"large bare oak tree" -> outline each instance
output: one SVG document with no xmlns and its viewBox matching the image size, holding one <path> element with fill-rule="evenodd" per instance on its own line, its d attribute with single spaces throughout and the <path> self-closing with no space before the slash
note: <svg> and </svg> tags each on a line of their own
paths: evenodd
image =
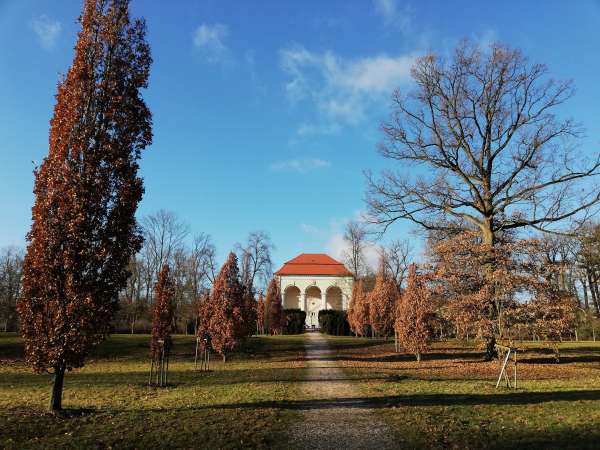
<svg viewBox="0 0 600 450">
<path fill-rule="evenodd" d="M 548 230 L 567 218 L 580 223 L 600 202 L 600 153 L 596 151 L 587 159 L 577 145 L 583 130 L 571 119 L 559 120 L 555 114 L 574 92 L 571 82 L 549 79 L 546 66 L 529 62 L 520 51 L 496 44 L 485 51 L 465 41 L 448 61 L 431 54 L 418 59 L 412 71 L 415 88 L 409 95 L 394 92 L 392 119 L 383 125 L 385 140 L 379 148 L 383 157 L 399 162 L 400 169 L 411 169 L 411 176 L 392 170 L 383 172 L 379 178 L 368 174 L 367 205 L 373 221 L 385 228 L 398 219 L 407 219 L 429 230 L 445 229 L 459 224 L 479 230 L 484 243 L 493 245 L 499 231 L 524 227 Z"/>
</svg>

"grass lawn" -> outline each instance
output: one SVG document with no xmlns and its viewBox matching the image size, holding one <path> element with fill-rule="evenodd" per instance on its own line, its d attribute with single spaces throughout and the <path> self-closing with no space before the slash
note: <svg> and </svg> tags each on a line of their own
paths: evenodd
<svg viewBox="0 0 600 450">
<path fill-rule="evenodd" d="M 482 353 L 475 347 L 453 341 L 437 343 L 420 364 L 408 355 L 400 355 L 393 352 L 393 343 L 363 339 L 365 346 L 357 346 L 358 339 L 329 337 L 329 341 L 337 350 L 336 363 L 344 368 L 355 387 L 398 433 L 401 447 L 416 448 L 600 448 L 600 343 L 588 342 L 569 342 L 561 344 L 561 364 L 553 364 L 551 351 L 537 343 L 520 344 L 526 351 L 519 356 L 518 373 L 519 388 L 515 390 L 504 388 L 494 389 L 499 370 L 498 362 L 485 363 L 481 361 Z"/>
<path fill-rule="evenodd" d="M 169 380 L 172 386 L 165 389 L 147 388 L 149 337 L 141 335 L 115 335 L 99 347 L 83 369 L 68 373 L 65 379 L 64 408 L 91 410 L 78 417 L 59 419 L 46 412 L 52 376 L 34 374 L 22 362 L 22 342 L 16 335 L 0 334 L 0 448 L 255 448 L 289 448 L 296 445 L 285 436 L 286 429 L 295 421 L 301 420 L 302 409 L 367 404 L 377 411 L 396 433 L 401 448 L 600 448 L 600 342 L 561 343 L 561 364 L 554 364 L 551 350 L 534 343 L 522 344 L 528 350 L 519 356 L 519 389 L 494 388 L 499 364 L 481 362 L 482 353 L 475 346 L 453 341 L 437 343 L 419 364 L 411 356 L 393 353 L 393 342 L 358 338 L 327 338 L 335 353 L 323 357 L 324 367 L 340 367 L 352 388 L 353 398 L 313 398 L 302 392 L 299 382 L 307 376 L 303 336 L 252 338 L 247 350 L 224 364 L 219 360 L 214 361 L 211 374 L 200 374 L 193 371 L 193 337 L 176 336 Z"/>
<path fill-rule="evenodd" d="M 201 374 L 193 371 L 194 337 L 175 336 L 169 375 L 170 387 L 163 389 L 146 387 L 149 366 L 148 355 L 149 336 L 145 335 L 115 335 L 97 349 L 84 368 L 66 374 L 63 407 L 93 410 L 79 417 L 60 420 L 46 412 L 51 386 L 51 376 L 34 374 L 22 361 L 22 342 L 16 335 L 0 334 L 0 448 L 173 448 L 268 448 L 281 446 L 281 434 L 298 412 L 276 408 L 236 408 L 236 404 L 294 399 L 297 391 L 295 381 L 303 376 L 302 336 L 252 338 L 246 353 L 233 355 L 232 359 L 223 365 L 220 359 L 213 361 L 210 374 Z M 229 407 L 213 407 L 225 404 Z"/>
</svg>

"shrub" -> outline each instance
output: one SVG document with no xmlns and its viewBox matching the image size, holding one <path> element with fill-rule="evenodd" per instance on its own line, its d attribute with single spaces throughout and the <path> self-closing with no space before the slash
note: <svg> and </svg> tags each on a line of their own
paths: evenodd
<svg viewBox="0 0 600 450">
<path fill-rule="evenodd" d="M 299 334 L 303 333 L 305 325 L 306 312 L 299 309 L 285 309 L 284 314 L 286 318 L 286 326 L 284 330 L 284 334 Z"/>
<path fill-rule="evenodd" d="M 341 336 L 350 336 L 350 327 L 347 319 L 347 315 L 346 311 L 330 310 L 321 310 L 318 314 L 319 325 L 321 332 L 332 335 Z"/>
</svg>

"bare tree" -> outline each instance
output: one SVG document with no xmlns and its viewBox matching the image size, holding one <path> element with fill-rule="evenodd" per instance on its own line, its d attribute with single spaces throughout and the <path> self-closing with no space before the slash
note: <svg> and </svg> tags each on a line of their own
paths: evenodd
<svg viewBox="0 0 600 450">
<path fill-rule="evenodd" d="M 519 51 L 495 44 L 486 52 L 466 42 L 457 48 L 451 61 L 447 62 L 433 55 L 420 58 L 411 71 L 417 87 L 408 97 L 397 91 L 393 96 L 394 108 L 390 122 L 382 125 L 386 140 L 379 148 L 383 156 L 411 168 L 413 177 L 386 170 L 378 180 L 368 173 L 367 205 L 375 222 L 385 227 L 399 219 L 407 219 L 429 230 L 446 230 L 458 221 L 479 229 L 484 243 L 493 245 L 499 231 L 524 227 L 556 231 L 558 223 L 567 219 L 580 223 L 600 203 L 600 187 L 597 181 L 600 171 L 600 153 L 594 152 L 592 160 L 586 159 L 575 145 L 583 131 L 571 120 L 558 120 L 553 112 L 574 94 L 571 82 L 548 79 L 546 66 L 530 63 Z"/>
<path fill-rule="evenodd" d="M 171 263 L 170 259 L 174 256 L 175 251 L 182 247 L 185 239 L 189 233 L 189 226 L 180 220 L 172 211 L 160 210 L 154 214 L 145 216 L 142 220 L 142 224 L 145 241 L 145 249 L 147 249 L 149 260 L 153 266 L 155 274 L 166 264 Z"/>
<path fill-rule="evenodd" d="M 391 242 L 388 246 L 381 249 L 384 263 L 391 278 L 395 280 L 398 289 L 401 289 L 407 276 L 410 264 L 411 247 L 408 241 L 404 240 L 396 240 Z"/>
<path fill-rule="evenodd" d="M 245 245 L 237 244 L 236 249 L 239 256 L 240 263 L 241 281 L 244 286 L 252 288 L 257 278 L 261 285 L 265 286 L 272 276 L 272 266 L 271 251 L 274 247 L 268 234 L 263 231 L 254 231 L 249 234 Z"/>
<path fill-rule="evenodd" d="M 356 221 L 350 221 L 346 226 L 344 232 L 344 240 L 348 246 L 348 248 L 343 255 L 344 262 L 348 265 L 349 269 L 357 279 L 365 274 L 366 264 L 364 252 L 367 244 L 367 233 L 363 225 Z"/>
<path fill-rule="evenodd" d="M 209 284 L 213 284 L 216 270 L 216 250 L 209 234 L 201 233 L 194 237 L 193 245 L 189 255 L 188 269 L 191 286 L 195 298 L 199 298 L 201 294 L 205 291 Z"/>
<path fill-rule="evenodd" d="M 21 280 L 23 260 L 23 250 L 15 247 L 5 247 L 0 252 L 0 323 L 4 331 L 17 331 L 17 312 L 16 307 L 21 289 Z"/>
</svg>

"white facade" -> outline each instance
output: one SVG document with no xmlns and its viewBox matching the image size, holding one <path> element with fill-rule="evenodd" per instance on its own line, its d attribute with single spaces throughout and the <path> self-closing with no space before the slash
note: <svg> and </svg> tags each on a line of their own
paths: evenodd
<svg viewBox="0 0 600 450">
<path fill-rule="evenodd" d="M 306 312 L 306 324 L 307 328 L 318 328 L 318 311 L 327 309 L 342 310 L 347 310 L 352 291 L 353 283 L 353 276 L 320 275 L 278 275 L 284 309 L 299 309 Z"/>
</svg>

